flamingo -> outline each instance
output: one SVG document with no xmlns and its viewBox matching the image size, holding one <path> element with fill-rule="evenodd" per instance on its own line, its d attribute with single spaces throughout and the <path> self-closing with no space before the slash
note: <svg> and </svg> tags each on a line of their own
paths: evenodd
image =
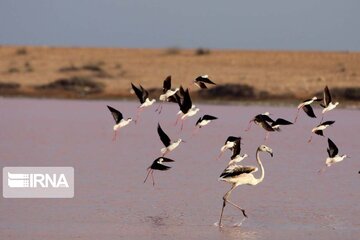
<svg viewBox="0 0 360 240">
<path fill-rule="evenodd" d="M 272 149 L 264 145 L 262 145 L 257 148 L 256 155 L 257 162 L 261 170 L 261 174 L 260 178 L 255 178 L 253 174 L 259 169 L 257 167 L 249 166 L 232 165 L 228 167 L 224 170 L 220 176 L 219 181 L 224 181 L 228 183 L 232 184 L 231 189 L 224 194 L 223 199 L 223 203 L 219 222 L 219 226 L 222 227 L 222 218 L 224 209 L 227 203 L 242 211 L 243 215 L 247 218 L 247 216 L 244 209 L 243 209 L 229 200 L 232 191 L 237 187 L 241 185 L 250 185 L 254 186 L 260 183 L 264 180 L 265 173 L 264 168 L 260 159 L 259 152 L 268 152 L 273 158 L 273 153 Z"/>
</svg>

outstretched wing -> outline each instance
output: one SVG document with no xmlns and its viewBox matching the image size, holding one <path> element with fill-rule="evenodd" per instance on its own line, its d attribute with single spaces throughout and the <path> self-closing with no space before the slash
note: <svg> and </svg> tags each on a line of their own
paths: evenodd
<svg viewBox="0 0 360 240">
<path fill-rule="evenodd" d="M 234 142 L 242 138 L 240 137 L 230 136 L 226 139 L 225 144 L 228 142 Z"/>
<path fill-rule="evenodd" d="M 203 118 L 205 120 L 214 120 L 219 118 L 209 115 L 204 115 Z"/>
<path fill-rule="evenodd" d="M 331 101 L 332 101 L 330 92 L 328 87 L 327 85 L 324 89 L 324 103 L 325 107 L 327 107 Z"/>
<path fill-rule="evenodd" d="M 207 89 L 207 85 L 206 87 L 205 83 L 201 82 L 196 82 L 197 85 L 202 89 Z"/>
<path fill-rule="evenodd" d="M 207 75 L 203 75 L 205 76 L 200 76 L 196 78 L 197 83 L 198 82 L 201 82 L 211 84 L 216 85 L 214 82 L 209 79 Z"/>
<path fill-rule="evenodd" d="M 163 93 L 166 93 L 166 91 L 171 89 L 171 76 L 169 76 L 164 80 L 163 85 Z"/>
<path fill-rule="evenodd" d="M 171 167 L 158 163 L 156 159 L 150 167 L 151 169 L 158 170 L 162 171 L 169 170 Z"/>
<path fill-rule="evenodd" d="M 115 109 L 110 106 L 107 105 L 107 106 L 111 113 L 114 119 L 116 124 L 118 124 L 121 120 L 122 118 L 123 120 L 123 116 L 121 112 Z"/>
<path fill-rule="evenodd" d="M 329 138 L 328 139 L 328 146 L 329 146 L 327 150 L 329 157 L 333 158 L 334 157 L 338 154 L 338 149 L 334 142 Z"/>
<path fill-rule="evenodd" d="M 254 117 L 257 118 L 267 122 L 272 123 L 275 121 L 267 115 L 263 114 L 260 114 Z"/>
<path fill-rule="evenodd" d="M 186 113 L 190 110 L 192 106 L 192 102 L 190 96 L 189 91 L 190 90 L 186 89 L 184 95 L 183 103 L 181 107 L 180 106 L 181 111 L 185 114 Z"/>
<path fill-rule="evenodd" d="M 140 86 L 142 93 L 142 100 L 143 102 L 141 103 L 146 102 L 144 101 L 148 98 L 149 92 L 140 85 Z"/>
<path fill-rule="evenodd" d="M 132 83 L 131 82 L 132 88 L 133 89 L 141 104 L 144 103 L 143 94 L 142 90 L 141 90 L 138 88 Z M 142 89 L 142 88 L 140 85 L 141 89 Z"/>
<path fill-rule="evenodd" d="M 288 125 L 293 124 L 293 123 L 281 118 L 278 118 L 274 123 L 273 121 L 272 126 L 281 125 Z"/>
<path fill-rule="evenodd" d="M 316 118 L 316 116 L 314 112 L 312 107 L 309 105 L 304 105 L 302 108 L 307 115 L 312 118 Z"/>
<path fill-rule="evenodd" d="M 258 123 L 262 126 L 260 127 L 263 127 L 265 130 L 270 131 L 275 131 L 275 130 L 271 125 L 270 127 L 270 123 L 269 125 L 266 121 L 262 121 Z"/>
<path fill-rule="evenodd" d="M 171 140 L 170 139 L 167 135 L 162 129 L 159 123 L 158 126 L 157 131 L 163 144 L 167 147 L 171 144 Z"/>
<path fill-rule="evenodd" d="M 323 134 L 323 130 L 317 130 L 313 132 L 316 134 L 321 136 L 325 136 Z"/>
<path fill-rule="evenodd" d="M 319 125 L 328 126 L 329 126 L 335 123 L 335 121 L 326 121 L 322 123 Z"/>
<path fill-rule="evenodd" d="M 196 126 L 202 121 L 202 117 L 200 117 L 197 121 L 195 125 Z"/>
</svg>

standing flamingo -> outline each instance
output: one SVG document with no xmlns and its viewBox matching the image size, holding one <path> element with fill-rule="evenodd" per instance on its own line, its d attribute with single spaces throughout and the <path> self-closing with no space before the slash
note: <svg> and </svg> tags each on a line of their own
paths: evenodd
<svg viewBox="0 0 360 240">
<path fill-rule="evenodd" d="M 260 159 L 259 152 L 268 152 L 273 158 L 273 153 L 272 149 L 264 145 L 262 145 L 257 148 L 256 155 L 257 162 L 261 169 L 261 177 L 256 179 L 252 173 L 256 172 L 258 169 L 257 167 L 249 166 L 232 165 L 228 167 L 224 170 L 220 176 L 219 181 L 224 181 L 233 185 L 231 188 L 223 197 L 223 203 L 219 222 L 219 226 L 222 227 L 221 223 L 224 209 L 227 202 L 233 206 L 242 211 L 244 217 L 247 217 L 245 210 L 228 200 L 232 191 L 238 186 L 243 185 L 250 185 L 254 186 L 260 183 L 264 180 L 265 173 L 264 168 Z"/>
</svg>

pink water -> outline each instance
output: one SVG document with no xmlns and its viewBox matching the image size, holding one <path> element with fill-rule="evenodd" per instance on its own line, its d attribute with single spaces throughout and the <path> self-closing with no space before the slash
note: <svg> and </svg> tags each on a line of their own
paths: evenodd
<svg viewBox="0 0 360 240">
<path fill-rule="evenodd" d="M 154 112 L 155 107 L 144 111 L 138 124 L 132 124 L 122 129 L 116 142 L 111 142 L 113 119 L 105 105 L 110 105 L 122 111 L 125 118 L 136 115 L 137 103 L 121 101 L 71 101 L 15 99 L 0 99 L 0 166 L 73 166 L 75 170 L 75 199 L 0 199 L 0 239 L 217 239 L 360 239 L 360 160 L 360 144 L 358 139 L 360 111 L 337 109 L 327 114 L 325 120 L 336 120 L 335 124 L 324 132 L 338 145 L 341 154 L 347 154 L 351 157 L 329 168 L 322 175 L 316 172 L 325 165 L 327 143 L 326 138 L 315 136 L 311 144 L 307 143 L 311 130 L 320 121 L 307 118 L 302 112 L 295 126 L 284 126 L 282 132 L 272 134 L 265 144 L 273 149 L 274 158 L 265 153 L 261 155 L 265 170 L 265 180 L 257 186 L 240 186 L 232 193 L 231 200 L 246 209 L 249 218 L 243 221 L 242 213 L 228 205 L 225 210 L 223 229 L 215 226 L 219 219 L 223 195 L 231 186 L 217 180 L 232 153 L 226 151 L 221 160 L 216 160 L 221 147 L 228 135 L 239 135 L 243 137 L 242 153 L 248 153 L 249 157 L 243 161 L 242 165 L 255 165 L 255 149 L 264 142 L 264 130 L 254 125 L 249 132 L 244 132 L 248 122 L 254 115 L 268 111 L 279 117 L 293 120 L 297 111 L 290 107 L 197 105 L 201 110 L 197 116 L 186 121 L 182 132 L 175 125 L 177 105 L 165 105 L 161 115 Z M 171 138 L 183 138 L 186 142 L 167 156 L 177 161 L 170 164 L 173 168 L 165 172 L 155 172 L 155 188 L 149 181 L 143 185 L 147 167 L 159 156 L 162 145 L 157 134 L 156 128 L 158 121 Z M 201 130 L 194 136 L 190 135 L 195 123 L 200 114 L 211 114 L 220 118 Z"/>
</svg>

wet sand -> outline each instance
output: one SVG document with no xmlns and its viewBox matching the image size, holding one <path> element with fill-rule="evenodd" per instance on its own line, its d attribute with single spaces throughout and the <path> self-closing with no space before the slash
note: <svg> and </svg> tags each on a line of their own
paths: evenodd
<svg viewBox="0 0 360 240">
<path fill-rule="evenodd" d="M 138 125 L 132 124 L 122 129 L 116 142 L 111 142 L 113 120 L 105 105 L 110 105 L 122 111 L 124 117 L 135 116 L 138 103 L 121 101 L 88 101 L 9 99 L 1 99 L 0 142 L 0 166 L 73 166 L 75 170 L 75 197 L 71 199 L 0 199 L 0 239 L 211 239 L 358 239 L 360 235 L 360 173 L 360 160 L 360 145 L 358 139 L 360 114 L 359 110 L 336 109 L 326 115 L 325 120 L 336 120 L 335 124 L 324 132 L 338 145 L 341 154 L 347 154 L 351 157 L 319 174 L 318 170 L 325 165 L 327 143 L 326 138 L 314 136 L 312 144 L 307 143 L 312 127 L 316 126 L 321 119 L 308 119 L 303 112 L 294 126 L 284 126 L 282 132 L 271 134 L 266 143 L 274 152 L 273 159 L 267 154 L 261 155 L 265 170 L 265 180 L 257 186 L 240 186 L 232 193 L 231 200 L 246 209 L 249 218 L 236 227 L 243 219 L 241 212 L 228 205 L 225 210 L 224 227 L 220 229 L 214 225 L 219 219 L 223 195 L 231 186 L 217 180 L 232 153 L 226 152 L 220 160 L 216 160 L 222 145 L 228 135 L 239 135 L 243 137 L 242 153 L 248 153 L 249 157 L 243 161 L 242 165 L 255 165 L 255 150 L 264 140 L 264 130 L 254 125 L 249 132 L 244 132 L 249 120 L 256 114 L 269 111 L 277 117 L 293 120 L 296 112 L 295 108 L 260 106 L 230 106 L 197 104 L 201 113 L 186 122 L 182 132 L 174 124 L 178 107 L 167 103 L 160 115 L 154 112 L 155 108 L 144 110 Z M 155 172 L 155 188 L 150 181 L 143 184 L 147 168 L 160 154 L 161 143 L 157 135 L 156 126 L 158 121 L 171 138 L 183 138 L 186 142 L 167 156 L 177 161 L 170 164 L 173 168 L 166 172 Z M 219 120 L 207 125 L 192 137 L 191 132 L 198 117 L 204 113 L 218 116 Z"/>
</svg>

